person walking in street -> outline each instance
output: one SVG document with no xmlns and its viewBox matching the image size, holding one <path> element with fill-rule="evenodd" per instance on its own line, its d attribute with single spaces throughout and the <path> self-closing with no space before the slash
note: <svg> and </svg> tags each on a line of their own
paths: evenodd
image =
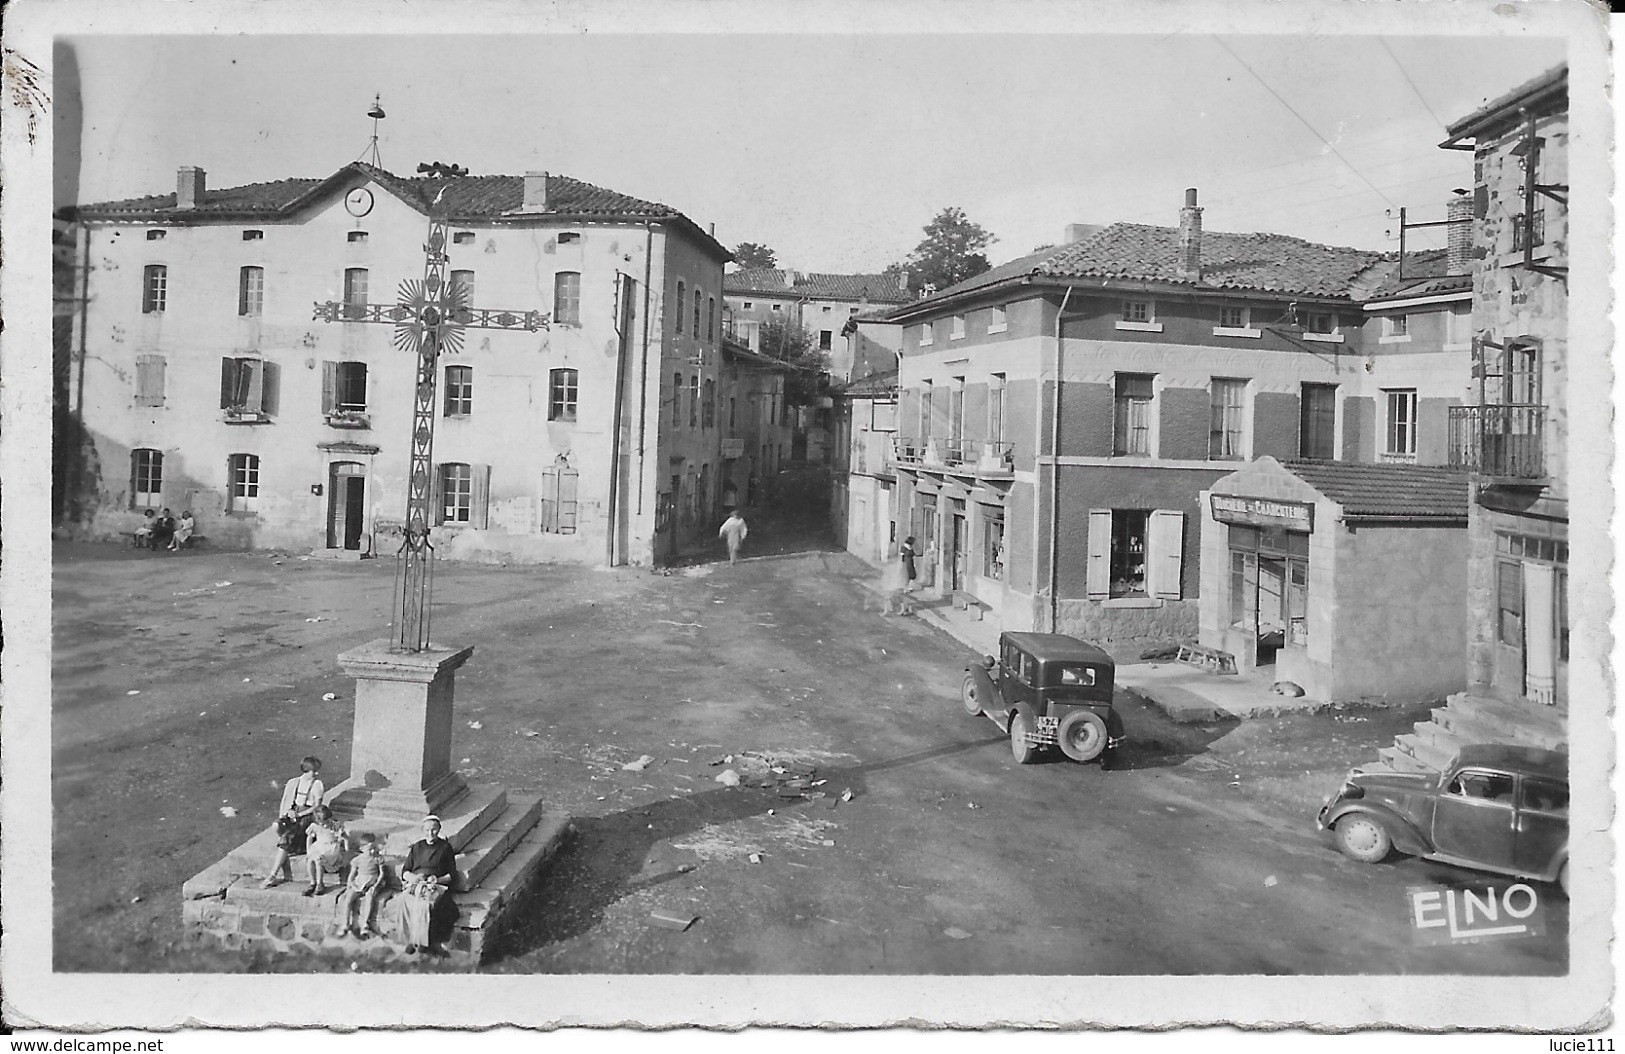
<svg viewBox="0 0 1625 1054">
<path fill-rule="evenodd" d="M 740 549 L 748 533 L 747 524 L 738 509 L 734 509 L 719 530 L 719 537 L 726 542 L 729 556 L 730 564 L 736 564 Z"/>
<path fill-rule="evenodd" d="M 907 536 L 900 549 L 900 558 L 904 571 L 903 592 L 912 593 L 917 575 L 916 564 L 917 553 L 914 536 Z"/>
</svg>

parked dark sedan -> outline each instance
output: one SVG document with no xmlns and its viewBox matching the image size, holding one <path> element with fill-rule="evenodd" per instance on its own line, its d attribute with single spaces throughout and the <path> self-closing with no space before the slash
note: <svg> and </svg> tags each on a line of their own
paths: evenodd
<svg viewBox="0 0 1625 1054">
<path fill-rule="evenodd" d="M 962 702 L 967 715 L 985 715 L 1009 734 L 1014 759 L 1021 764 L 1033 763 L 1044 748 L 1058 746 L 1067 757 L 1081 762 L 1095 759 L 1124 740 L 1123 724 L 1112 703 L 1115 665 L 1110 656 L 1097 646 L 1060 634 L 1005 632 L 1000 636 L 1000 655 L 968 667 L 962 689 Z"/>
<path fill-rule="evenodd" d="M 1332 830 L 1342 852 L 1367 864 L 1383 860 L 1392 850 L 1469 868 L 1557 883 L 1568 892 L 1568 809 L 1567 754 L 1542 749 L 1507 745 L 1466 745 L 1442 774 L 1351 771 L 1341 788 L 1326 801 L 1317 817 L 1320 828 Z"/>
</svg>

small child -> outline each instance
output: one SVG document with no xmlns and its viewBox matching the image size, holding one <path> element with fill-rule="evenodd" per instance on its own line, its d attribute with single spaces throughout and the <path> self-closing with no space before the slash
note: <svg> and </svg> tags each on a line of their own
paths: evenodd
<svg viewBox="0 0 1625 1054">
<path fill-rule="evenodd" d="M 358 939 L 376 935 L 372 916 L 378 893 L 382 890 L 385 878 L 384 862 L 374 835 L 368 831 L 359 834 L 360 852 L 351 865 L 343 901 L 344 921 L 340 936 L 353 933 Z"/>
<path fill-rule="evenodd" d="M 310 884 L 303 896 L 320 896 L 328 892 L 323 878 L 329 874 L 340 876 L 341 881 L 344 874 L 346 832 L 342 825 L 332 818 L 331 810 L 325 805 L 319 805 L 313 811 L 313 821 L 307 833 L 306 861 Z"/>
</svg>

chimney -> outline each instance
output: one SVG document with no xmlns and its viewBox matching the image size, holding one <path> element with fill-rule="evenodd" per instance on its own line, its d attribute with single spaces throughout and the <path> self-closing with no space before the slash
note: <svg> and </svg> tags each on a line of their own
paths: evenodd
<svg viewBox="0 0 1625 1054">
<path fill-rule="evenodd" d="M 536 213 L 548 211 L 548 173 L 544 171 L 525 173 L 523 180 L 523 196 L 519 211 L 525 213 Z"/>
<path fill-rule="evenodd" d="M 178 173 L 176 209 L 190 209 L 198 207 L 205 197 L 206 174 L 203 169 L 192 166 L 181 166 Z"/>
<path fill-rule="evenodd" d="M 1473 198 L 1464 191 L 1459 191 L 1447 204 L 1448 235 L 1447 248 L 1447 275 L 1465 275 L 1470 273 L 1473 247 Z"/>
<path fill-rule="evenodd" d="M 1103 229 L 1103 225 L 1095 224 L 1072 223 L 1065 226 L 1063 244 L 1073 244 L 1082 241 Z"/>
<path fill-rule="evenodd" d="M 909 283 L 910 273 L 906 269 L 899 272 L 898 288 L 900 292 L 907 294 L 909 289 Z"/>
<path fill-rule="evenodd" d="M 785 282 L 787 287 L 794 287 L 799 281 L 801 276 L 799 272 L 793 269 L 784 269 Z"/>
<path fill-rule="evenodd" d="M 1197 206 L 1197 188 L 1189 188 L 1186 192 L 1185 205 L 1180 211 L 1178 246 L 1178 272 L 1180 277 L 1195 280 L 1201 280 L 1201 215 L 1203 210 Z"/>
</svg>

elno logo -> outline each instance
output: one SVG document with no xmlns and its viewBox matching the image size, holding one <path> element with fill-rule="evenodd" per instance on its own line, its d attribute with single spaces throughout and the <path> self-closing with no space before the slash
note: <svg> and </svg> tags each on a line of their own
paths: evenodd
<svg viewBox="0 0 1625 1054">
<path fill-rule="evenodd" d="M 1541 936 L 1545 933 L 1545 907 L 1535 889 L 1524 883 L 1514 883 L 1501 888 L 1490 886 L 1482 890 L 1441 886 L 1407 887 L 1408 916 L 1417 944 L 1434 945 Z"/>
</svg>

